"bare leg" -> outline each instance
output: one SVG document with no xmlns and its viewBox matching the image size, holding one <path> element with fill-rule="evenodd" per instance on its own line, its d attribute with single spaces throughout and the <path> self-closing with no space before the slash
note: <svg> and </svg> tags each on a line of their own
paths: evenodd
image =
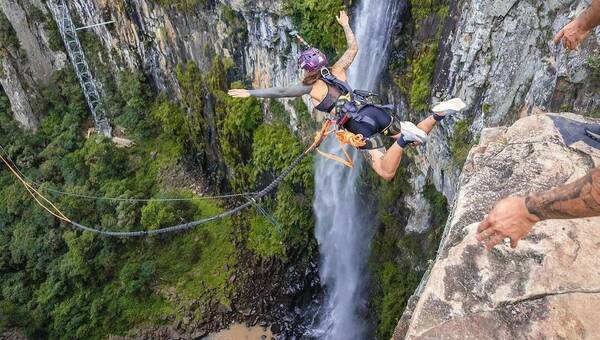
<svg viewBox="0 0 600 340">
<path fill-rule="evenodd" d="M 433 127 L 437 124 L 437 121 L 431 116 L 429 116 L 418 124 L 417 123 L 417 127 L 423 131 L 428 134 L 432 131 Z M 392 138 L 397 140 L 399 137 L 400 139 L 401 133 L 394 135 L 393 134 Z"/>
<path fill-rule="evenodd" d="M 383 148 L 363 151 L 366 158 L 371 166 L 376 172 L 379 175 L 385 180 L 389 180 L 393 179 L 399 167 L 403 154 L 403 148 L 396 143 L 394 143 L 387 151 Z M 437 122 L 430 116 L 417 125 L 418 128 L 429 134 Z M 396 139 L 400 138 L 401 134 L 398 134 L 392 137 Z"/>
<path fill-rule="evenodd" d="M 418 128 L 422 130 L 426 133 L 429 134 L 433 128 L 437 123 L 437 122 L 431 115 L 429 116 L 418 124 L 417 125 Z"/>
<path fill-rule="evenodd" d="M 372 150 L 364 151 L 364 154 L 371 166 L 380 176 L 386 180 L 391 180 L 395 175 L 400 164 L 403 153 L 403 148 L 395 142 L 387 151 L 383 148 Z M 450 100 L 442 102 L 435 106 L 432 110 L 438 115 L 445 116 L 454 112 L 458 112 L 464 109 L 466 105 L 460 98 L 455 98 Z M 437 121 L 430 115 L 416 126 L 418 128 L 427 134 L 429 134 L 437 123 Z M 398 134 L 391 137 L 397 140 L 400 138 L 402 134 Z"/>
<path fill-rule="evenodd" d="M 393 179 L 396 173 L 401 161 L 403 153 L 403 148 L 396 143 L 395 143 L 387 150 L 384 148 L 369 150 L 361 150 L 363 154 L 371 166 L 379 176 L 388 181 Z"/>
</svg>

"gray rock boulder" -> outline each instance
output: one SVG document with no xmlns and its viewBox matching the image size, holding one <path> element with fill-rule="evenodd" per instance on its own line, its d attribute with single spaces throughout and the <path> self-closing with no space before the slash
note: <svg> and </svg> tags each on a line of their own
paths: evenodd
<svg viewBox="0 0 600 340">
<path fill-rule="evenodd" d="M 559 115 L 548 114 L 529 116 L 518 121 L 511 127 L 484 129 L 479 145 L 472 149 L 459 181 L 460 185 L 451 215 L 435 262 L 417 290 L 396 330 L 393 339 L 472 339 L 493 338 L 498 339 L 521 338 L 592 338 L 600 334 L 600 311 L 597 307 L 600 299 L 600 259 L 597 255 L 600 247 L 600 217 L 571 220 L 557 220 L 541 222 L 514 250 L 503 244 L 489 253 L 475 239 L 477 224 L 498 200 L 511 195 L 524 195 L 545 190 L 580 178 L 600 163 L 600 144 L 586 137 L 583 132 L 585 126 L 600 127 L 599 123 L 573 114 Z"/>
</svg>

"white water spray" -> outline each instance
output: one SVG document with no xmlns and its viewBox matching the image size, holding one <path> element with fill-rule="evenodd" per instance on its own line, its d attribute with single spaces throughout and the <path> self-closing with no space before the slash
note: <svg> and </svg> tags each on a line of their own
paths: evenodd
<svg viewBox="0 0 600 340">
<path fill-rule="evenodd" d="M 313 334 L 324 339 L 362 339 L 367 338 L 365 316 L 361 311 L 365 303 L 366 261 L 368 257 L 372 233 L 364 208 L 358 205 L 357 180 L 361 167 L 361 159 L 354 154 L 355 167 L 351 170 L 337 163 L 320 157 L 316 167 L 316 189 L 314 206 L 317 222 L 315 231 L 321 256 L 320 279 L 326 290 L 326 294 L 319 325 Z M 363 0 L 355 19 L 355 32 L 359 46 L 359 53 L 349 72 L 349 84 L 356 89 L 372 90 L 376 88 L 378 77 L 386 64 L 391 33 L 396 22 L 399 0 Z M 331 137 L 322 147 L 325 151 L 335 153 L 339 151 L 337 144 Z"/>
</svg>

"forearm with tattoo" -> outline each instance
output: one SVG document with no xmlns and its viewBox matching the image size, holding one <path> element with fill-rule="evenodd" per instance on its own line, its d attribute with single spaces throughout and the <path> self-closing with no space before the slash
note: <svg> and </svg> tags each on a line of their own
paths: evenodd
<svg viewBox="0 0 600 340">
<path fill-rule="evenodd" d="M 293 86 L 287 87 L 275 87 L 262 89 L 248 90 L 248 92 L 252 97 L 265 98 L 289 98 L 300 97 L 311 92 L 312 86 L 308 85 L 297 84 Z"/>
<path fill-rule="evenodd" d="M 530 213 L 536 216 L 542 220 L 551 219 L 564 219 L 600 216 L 600 167 L 597 167 L 584 177 L 574 182 L 554 189 L 538 195 L 531 196 L 526 198 L 526 205 Z"/>
<path fill-rule="evenodd" d="M 358 51 L 358 44 L 350 25 L 344 25 L 343 27 L 347 41 L 348 47 L 346 51 L 339 60 L 335 63 L 334 68 L 340 68 L 345 70 L 350 67 L 350 66 L 354 60 L 356 55 Z"/>
</svg>

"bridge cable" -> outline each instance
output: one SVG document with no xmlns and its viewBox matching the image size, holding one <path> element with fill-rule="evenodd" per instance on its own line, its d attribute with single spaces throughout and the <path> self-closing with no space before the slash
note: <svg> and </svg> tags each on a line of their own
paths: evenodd
<svg viewBox="0 0 600 340">
<path fill-rule="evenodd" d="M 192 229 L 197 226 L 235 215 L 247 208 L 255 204 L 278 187 L 281 183 L 299 164 L 305 158 L 321 144 L 328 134 L 322 132 L 326 130 L 325 126 L 315 137 L 313 144 L 306 150 L 295 158 L 293 162 L 286 168 L 282 172 L 277 178 L 266 187 L 260 191 L 252 195 L 248 196 L 249 200 L 245 203 L 226 211 L 216 215 L 191 222 L 153 230 L 146 230 L 125 232 L 109 231 L 98 228 L 90 227 L 71 220 L 65 215 L 49 200 L 45 197 L 23 178 L 15 168 L 0 154 L 0 159 L 40 206 L 54 216 L 78 229 L 108 237 L 141 237 L 171 233 Z"/>
</svg>

